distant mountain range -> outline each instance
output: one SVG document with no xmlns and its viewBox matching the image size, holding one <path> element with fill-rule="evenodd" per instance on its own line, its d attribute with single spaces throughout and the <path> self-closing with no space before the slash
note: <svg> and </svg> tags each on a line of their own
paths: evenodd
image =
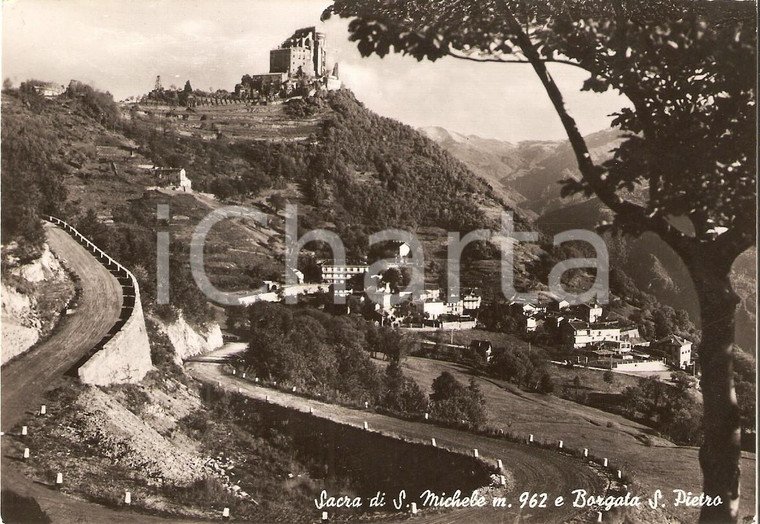
<svg viewBox="0 0 760 524">
<path fill-rule="evenodd" d="M 574 228 L 592 229 L 611 213 L 595 198 L 588 198 L 578 195 L 567 198 L 560 197 L 560 179 L 580 177 L 572 150 L 567 141 L 533 141 L 513 143 L 452 132 L 440 127 L 428 127 L 420 130 L 465 164 L 476 174 L 493 187 L 494 192 L 525 216 L 533 220 L 537 227 L 548 234 Z M 669 247 L 654 234 L 645 234 L 640 238 L 608 243 L 614 264 L 632 277 L 640 289 L 653 294 L 662 302 L 676 308 L 686 309 L 695 323 L 700 324 L 696 297 L 687 271 L 680 259 Z M 756 249 L 752 248 L 736 261 L 734 273 L 734 285 L 742 300 L 737 318 L 737 343 L 748 352 L 755 353 L 756 292 L 755 288 L 756 276 L 755 271 Z M 618 130 L 608 129 L 585 136 L 593 159 L 598 162 L 604 161 L 623 140 Z"/>
</svg>

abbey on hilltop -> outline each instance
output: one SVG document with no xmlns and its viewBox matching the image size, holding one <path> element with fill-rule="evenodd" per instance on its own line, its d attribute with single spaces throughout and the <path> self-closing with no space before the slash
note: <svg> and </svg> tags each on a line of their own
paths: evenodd
<svg viewBox="0 0 760 524">
<path fill-rule="evenodd" d="M 240 83 L 235 86 L 235 94 L 237 98 L 270 100 L 280 96 L 310 95 L 319 90 L 332 90 L 341 88 L 341 82 L 338 77 L 338 67 L 337 62 L 330 72 L 326 62 L 326 38 L 324 34 L 316 31 L 316 27 L 300 28 L 276 49 L 270 50 L 270 67 L 268 73 L 243 76 Z"/>
</svg>

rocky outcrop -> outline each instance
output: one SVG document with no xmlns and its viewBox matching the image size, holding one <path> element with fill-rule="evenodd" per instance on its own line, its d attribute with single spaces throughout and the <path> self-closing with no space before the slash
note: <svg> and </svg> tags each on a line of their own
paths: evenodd
<svg viewBox="0 0 760 524">
<path fill-rule="evenodd" d="M 204 328 L 195 328 L 188 323 L 181 314 L 176 321 L 165 326 L 164 330 L 170 341 L 175 351 L 175 359 L 180 366 L 182 361 L 193 356 L 207 353 L 219 348 L 223 345 L 222 331 L 218 323 L 212 323 Z"/>
<path fill-rule="evenodd" d="M 65 278 L 65 273 L 62 267 L 50 250 L 48 245 L 45 243 L 42 253 L 38 259 L 28 264 L 13 269 L 11 273 L 24 279 L 30 282 L 36 283 L 45 280 L 60 280 Z"/>
<path fill-rule="evenodd" d="M 2 364 L 27 350 L 39 340 L 41 325 L 31 298 L 18 292 L 10 287 L 2 284 Z"/>
<path fill-rule="evenodd" d="M 3 261 L 11 266 L 3 280 L 0 292 L 2 297 L 2 341 L 1 364 L 5 363 L 28 350 L 53 329 L 61 314 L 74 295 L 74 286 L 62 266 L 52 253 L 47 245 L 44 245 L 41 255 L 31 263 L 16 266 L 17 262 L 11 254 Z"/>
</svg>

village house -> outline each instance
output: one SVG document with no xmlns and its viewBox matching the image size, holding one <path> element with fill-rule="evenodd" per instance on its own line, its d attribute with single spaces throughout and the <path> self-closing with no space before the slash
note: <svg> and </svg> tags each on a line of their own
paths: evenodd
<svg viewBox="0 0 760 524">
<path fill-rule="evenodd" d="M 692 342 L 677 335 L 672 334 L 652 344 L 653 348 L 662 354 L 665 358 L 667 363 L 674 368 L 685 369 L 691 364 Z"/>
<path fill-rule="evenodd" d="M 424 289 L 418 292 L 416 299 L 421 302 L 434 301 L 440 301 L 440 289 L 436 288 L 432 289 Z"/>
<path fill-rule="evenodd" d="M 394 251 L 396 262 L 401 263 L 405 263 L 411 252 L 411 249 L 409 245 L 404 242 L 399 241 L 393 243 Z"/>
<path fill-rule="evenodd" d="M 482 299 L 480 295 L 477 290 L 472 290 L 464 296 L 461 301 L 462 303 L 463 314 L 468 315 L 473 315 L 477 313 L 481 306 Z"/>
<path fill-rule="evenodd" d="M 607 322 L 591 324 L 587 322 L 578 320 L 565 320 L 560 325 L 561 338 L 563 346 L 569 349 L 578 349 L 604 342 L 621 342 L 621 329 L 618 323 L 614 322 Z"/>
<path fill-rule="evenodd" d="M 549 304 L 547 308 L 548 311 L 559 312 L 564 310 L 570 306 L 569 302 L 567 300 L 561 299 L 560 300 L 554 299 Z"/>
<path fill-rule="evenodd" d="M 153 171 L 156 177 L 158 184 L 163 187 L 168 187 L 175 190 L 190 193 L 192 192 L 192 181 L 188 178 L 184 168 L 167 168 L 153 167 Z"/>
<path fill-rule="evenodd" d="M 363 275 L 368 272 L 369 266 L 365 264 L 334 264 L 325 263 L 321 264 L 322 276 L 323 281 L 331 285 L 337 285 L 335 284 L 345 285 L 349 280 L 357 275 Z"/>
<path fill-rule="evenodd" d="M 519 315 L 526 317 L 530 317 L 538 314 L 543 312 L 547 309 L 542 306 L 528 302 L 512 300 L 509 304 L 510 308 L 514 314 Z"/>
<path fill-rule="evenodd" d="M 444 315 L 448 314 L 448 309 L 446 303 L 439 301 L 427 301 L 418 303 L 418 309 L 423 317 L 426 319 L 435 320 Z"/>
<path fill-rule="evenodd" d="M 594 323 L 601 319 L 603 312 L 603 308 L 595 302 L 591 304 L 582 304 L 578 306 L 578 312 L 581 319 L 589 323 Z"/>
<path fill-rule="evenodd" d="M 632 346 L 649 346 L 649 342 L 640 335 L 639 328 L 635 326 L 629 326 L 621 328 L 621 340 L 630 342 Z"/>
</svg>

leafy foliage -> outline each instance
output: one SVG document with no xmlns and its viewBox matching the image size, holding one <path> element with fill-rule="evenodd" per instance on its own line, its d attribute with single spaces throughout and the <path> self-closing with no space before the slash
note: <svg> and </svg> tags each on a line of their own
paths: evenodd
<svg viewBox="0 0 760 524">
<path fill-rule="evenodd" d="M 88 116 L 107 128 L 113 128 L 120 124 L 120 112 L 110 93 L 106 92 L 102 92 L 86 84 L 76 81 L 72 81 L 66 91 L 65 96 L 77 102 L 82 111 Z"/>
<path fill-rule="evenodd" d="M 520 347 L 508 347 L 506 348 L 497 348 L 492 361 L 489 366 L 489 373 L 496 377 L 513 383 L 531 390 L 546 392 L 551 392 L 554 386 L 550 388 L 549 384 L 544 377 L 547 373 L 548 367 L 548 360 L 543 350 L 539 349 L 528 350 Z M 543 390 L 551 388 L 548 391 Z"/>
<path fill-rule="evenodd" d="M 346 89 L 290 102 L 285 109 L 294 118 L 308 117 L 313 111 L 325 111 L 326 117 L 319 133 L 313 140 L 317 148 L 301 143 L 246 142 L 232 143 L 174 136 L 157 131 L 155 126 L 137 119 L 125 129 L 126 133 L 140 143 L 142 152 L 160 166 L 182 166 L 192 171 L 199 189 L 212 192 L 223 200 L 255 196 L 267 188 L 281 187 L 288 182 L 297 182 L 305 198 L 305 203 L 320 210 L 318 215 L 304 217 L 305 222 L 321 223 L 327 221 L 334 223 L 351 256 L 366 256 L 367 236 L 371 233 L 388 227 L 414 229 L 420 226 L 437 226 L 453 231 L 465 231 L 489 225 L 479 206 L 479 199 L 488 198 L 498 204 L 490 187 L 471 174 L 466 167 L 413 128 L 371 113 Z"/>
<path fill-rule="evenodd" d="M 754 211 L 756 18 L 753 7 L 677 0 L 603 2 L 584 0 L 541 4 L 516 0 L 472 2 L 420 0 L 405 2 L 338 0 L 323 13 L 323 20 L 334 14 L 351 18 L 350 35 L 363 55 L 385 55 L 392 50 L 418 58 L 433 60 L 446 56 L 493 62 L 530 62 L 544 81 L 544 62 L 569 63 L 590 73 L 583 89 L 601 92 L 613 87 L 628 97 L 635 107 L 621 111 L 613 123 L 631 135 L 605 166 L 594 166 L 587 157 L 581 160 L 582 181 L 567 180 L 566 193 L 583 192 L 597 195 L 617 213 L 617 223 L 630 231 L 666 230 L 660 221 L 666 214 L 690 216 L 699 236 L 708 235 L 714 223 L 749 235 L 754 229 Z M 619 196 L 639 185 L 649 185 L 649 200 L 642 209 Z M 547 85 L 556 106 L 562 94 Z M 577 133 L 573 122 L 564 117 L 569 134 Z M 576 154 L 581 155 L 583 147 L 579 142 Z"/>
<path fill-rule="evenodd" d="M 378 328 L 360 318 L 330 315 L 311 308 L 294 309 L 280 304 L 257 303 L 250 307 L 250 343 L 242 361 L 261 377 L 295 386 L 299 389 L 347 403 L 369 402 L 389 409 L 407 412 L 419 412 L 426 406 L 424 396 L 416 383 L 403 376 L 398 365 L 403 343 L 395 330 Z M 391 359 L 390 365 L 383 375 L 370 360 L 369 351 L 387 353 Z"/>
<path fill-rule="evenodd" d="M 756 363 L 754 358 L 746 353 L 737 346 L 734 348 L 736 358 L 734 379 L 738 403 L 740 410 L 742 428 L 746 431 L 755 427 L 756 423 Z"/>
<path fill-rule="evenodd" d="M 386 369 L 385 376 L 385 381 L 386 389 L 381 398 L 381 405 L 391 410 L 404 413 L 418 413 L 423 411 L 427 408 L 428 402 L 424 393 L 416 382 L 410 378 L 404 376 L 398 363 L 392 361 Z"/>
<path fill-rule="evenodd" d="M 66 191 L 62 179 L 65 169 L 58 156 L 59 141 L 54 131 L 47 126 L 44 120 L 25 112 L 10 114 L 4 108 L 2 116 L 2 221 L 3 243 L 15 240 L 37 248 L 45 240 L 38 218 L 42 213 L 55 214 L 60 212 L 66 199 Z"/>
<path fill-rule="evenodd" d="M 486 422 L 485 407 L 485 399 L 477 383 L 472 378 L 467 388 L 459 383 L 451 373 L 445 371 L 434 380 L 432 386 L 432 392 L 430 396 L 431 404 L 431 415 L 435 418 L 457 423 L 461 422 L 470 424 L 477 427 L 482 425 Z"/>
<path fill-rule="evenodd" d="M 169 264 L 169 285 L 171 305 L 156 305 L 156 259 L 156 226 L 154 209 L 147 200 L 140 199 L 131 203 L 130 213 L 114 216 L 114 226 L 106 226 L 99 221 L 95 212 L 91 209 L 76 221 L 75 226 L 84 235 L 89 238 L 111 256 L 130 269 L 138 280 L 144 307 L 148 310 L 157 313 L 162 319 L 170 322 L 177 319 L 179 310 L 183 313 L 184 318 L 194 324 L 203 324 L 208 321 L 209 309 L 205 296 L 195 284 L 189 265 L 189 249 L 187 245 L 176 242 L 170 243 Z"/>
<path fill-rule="evenodd" d="M 626 415 L 632 418 L 642 418 L 654 427 L 679 443 L 692 445 L 697 444 L 701 441 L 702 435 L 701 425 L 702 419 L 702 411 L 701 407 L 690 394 L 688 378 L 681 372 L 673 373 L 674 387 L 661 381 L 656 377 L 650 377 L 641 380 L 638 386 L 626 388 L 622 394 L 624 399 L 623 404 L 627 411 Z"/>
</svg>

